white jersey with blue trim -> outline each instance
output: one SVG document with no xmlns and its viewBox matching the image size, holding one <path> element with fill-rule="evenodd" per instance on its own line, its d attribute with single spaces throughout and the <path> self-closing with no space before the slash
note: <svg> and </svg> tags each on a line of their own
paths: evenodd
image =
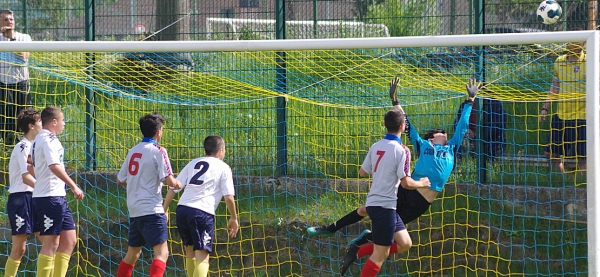
<svg viewBox="0 0 600 277">
<path fill-rule="evenodd" d="M 28 173 L 28 157 L 30 157 L 32 142 L 25 138 L 23 138 L 14 148 L 11 155 L 9 165 L 9 193 L 28 192 L 32 192 L 34 188 L 24 183 L 22 175 Z"/>
<path fill-rule="evenodd" d="M 59 165 L 64 171 L 65 167 L 63 160 L 64 154 L 64 149 L 62 145 L 55 134 L 46 129 L 42 129 L 35 138 L 31 150 L 31 163 L 34 168 L 34 172 L 36 179 L 36 186 L 31 197 L 49 197 L 66 196 L 65 182 L 59 178 L 50 170 L 49 166 L 54 165 Z"/>
<path fill-rule="evenodd" d="M 401 178 L 410 176 L 410 151 L 397 136 L 389 134 L 385 138 L 372 145 L 361 167 L 365 172 L 372 175 L 372 184 L 366 200 L 366 206 L 378 206 L 389 209 L 396 209 L 397 201 L 397 193 Z"/>
<path fill-rule="evenodd" d="M 147 215 L 164 213 L 162 190 L 162 184 L 167 176 L 173 175 L 169 158 L 166 149 L 158 145 L 156 141 L 145 137 L 139 144 L 130 149 L 124 162 L 121 167 L 117 177 L 118 181 L 127 183 L 127 204 L 130 217 L 138 217 Z"/>
<path fill-rule="evenodd" d="M 215 215 L 215 211 L 224 195 L 235 195 L 234 187 L 231 168 L 223 161 L 215 157 L 202 157 L 193 160 L 184 167 L 177 178 L 184 187 L 184 191 L 179 201 L 178 205 L 182 205 L 198 209 L 210 214 Z"/>
</svg>

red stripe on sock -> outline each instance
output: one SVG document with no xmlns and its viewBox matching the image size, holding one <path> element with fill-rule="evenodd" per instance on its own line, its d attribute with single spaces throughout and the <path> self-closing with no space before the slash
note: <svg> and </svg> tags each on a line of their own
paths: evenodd
<svg viewBox="0 0 600 277">
<path fill-rule="evenodd" d="M 163 277 L 165 269 L 166 269 L 166 263 L 160 260 L 156 259 L 154 259 L 151 264 L 150 268 L 150 272 L 149 277 Z"/>
<path fill-rule="evenodd" d="M 375 264 L 374 262 L 369 259 L 365 264 L 361 273 L 360 277 L 375 277 L 378 273 L 380 271 L 380 267 Z"/>
</svg>

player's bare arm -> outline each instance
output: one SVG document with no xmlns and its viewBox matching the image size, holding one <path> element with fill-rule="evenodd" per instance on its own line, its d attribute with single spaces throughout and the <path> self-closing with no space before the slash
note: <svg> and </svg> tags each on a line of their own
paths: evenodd
<svg viewBox="0 0 600 277">
<path fill-rule="evenodd" d="M 28 173 L 22 174 L 22 176 L 24 183 L 32 187 L 34 187 L 35 183 L 35 175 L 33 166 L 30 163 L 29 165 L 28 163 L 27 168 Z M 33 182 L 32 184 L 28 183 L 29 181 L 30 183 L 32 178 Z M 26 176 L 24 175 L 28 175 L 28 177 Z"/>
<path fill-rule="evenodd" d="M 21 175 L 24 183 L 29 186 L 34 188 L 35 186 L 35 180 L 34 175 L 28 172 Z M 28 167 L 28 171 L 29 169 L 31 167 Z"/>
<path fill-rule="evenodd" d="M 402 187 L 406 189 L 413 190 L 421 188 L 429 188 L 430 186 L 430 182 L 428 178 L 426 177 L 422 178 L 417 181 L 408 176 L 401 179 L 401 183 Z"/>
<path fill-rule="evenodd" d="M 238 220 L 236 207 L 235 200 L 233 195 L 225 195 L 224 197 L 227 208 L 230 214 L 230 218 L 227 225 L 228 232 L 230 237 L 236 237 L 239 229 L 239 224 Z"/>
<path fill-rule="evenodd" d="M 51 164 L 53 165 L 49 165 L 49 169 L 70 188 L 71 188 L 72 191 L 74 195 L 75 199 L 82 199 L 84 198 L 84 194 L 83 192 L 77 185 L 69 176 L 67 172 L 58 164 Z"/>
<path fill-rule="evenodd" d="M 170 204 L 174 198 L 175 194 L 174 190 L 172 189 L 168 189 L 167 193 L 163 202 L 163 207 L 165 211 L 165 214 L 168 214 L 168 209 L 170 205 Z"/>
<path fill-rule="evenodd" d="M 173 175 L 168 175 L 170 176 L 165 177 L 165 181 L 169 188 L 175 190 L 180 190 L 182 187 L 182 185 L 180 181 L 176 179 Z"/>
<path fill-rule="evenodd" d="M 366 171 L 362 169 L 362 166 L 359 170 L 359 176 L 364 177 L 368 176 L 369 175 Z"/>
<path fill-rule="evenodd" d="M 116 181 L 118 185 L 123 186 L 127 186 L 127 182 L 125 181 L 120 181 L 117 177 Z"/>
</svg>

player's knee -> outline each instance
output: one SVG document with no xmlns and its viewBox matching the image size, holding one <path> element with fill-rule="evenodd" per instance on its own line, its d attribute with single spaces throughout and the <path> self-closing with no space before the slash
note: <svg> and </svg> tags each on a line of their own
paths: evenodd
<svg viewBox="0 0 600 277">
<path fill-rule="evenodd" d="M 77 243 L 77 237 L 75 232 L 74 229 L 71 233 L 71 231 L 61 234 L 59 243 L 58 248 L 62 250 L 73 250 Z"/>
<path fill-rule="evenodd" d="M 154 258 L 166 262 L 168 258 L 169 252 L 167 243 L 166 241 L 153 247 L 154 253 Z"/>
<path fill-rule="evenodd" d="M 141 247 L 130 247 L 132 246 L 128 247 L 128 250 L 124 259 L 130 264 L 132 264 L 140 257 L 142 249 Z M 128 261 L 133 261 L 133 263 L 132 263 Z"/>
<path fill-rule="evenodd" d="M 410 240 L 403 240 L 405 241 L 397 242 L 398 253 L 402 253 L 408 251 L 412 246 L 412 241 Z"/>
<path fill-rule="evenodd" d="M 24 254 L 26 250 L 26 246 L 25 244 L 19 245 L 13 244 L 11 251 L 10 256 L 13 260 L 21 260 L 21 259 Z"/>
</svg>

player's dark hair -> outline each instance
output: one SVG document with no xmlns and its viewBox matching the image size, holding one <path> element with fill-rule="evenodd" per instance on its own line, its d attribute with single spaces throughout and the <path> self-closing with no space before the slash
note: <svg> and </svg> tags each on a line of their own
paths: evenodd
<svg viewBox="0 0 600 277">
<path fill-rule="evenodd" d="M 155 113 L 144 115 L 144 116 L 140 118 L 139 123 L 140 129 L 144 137 L 153 138 L 159 130 L 161 130 L 162 126 L 165 122 L 165 118 L 161 115 L 159 113 L 155 112 Z"/>
<path fill-rule="evenodd" d="M 442 129 L 431 129 L 425 134 L 423 138 L 426 140 L 433 139 L 435 134 L 441 133 L 442 134 L 446 134 L 446 132 Z"/>
<path fill-rule="evenodd" d="M 389 133 L 398 133 L 400 130 L 401 126 L 405 124 L 405 114 L 398 110 L 391 110 L 387 112 L 386 113 L 384 117 L 384 125 Z"/>
<path fill-rule="evenodd" d="M 42 110 L 41 114 L 42 126 L 46 126 L 51 123 L 54 119 L 58 119 L 61 113 L 61 111 L 58 107 L 49 106 Z"/>
<path fill-rule="evenodd" d="M 17 117 L 17 126 L 19 127 L 20 131 L 24 132 L 24 134 L 26 134 L 30 131 L 29 124 L 31 124 L 35 125 L 36 122 L 41 119 L 41 115 L 40 112 L 32 108 L 28 108 L 22 110 Z"/>
<path fill-rule="evenodd" d="M 220 149 L 224 148 L 225 144 L 223 139 L 219 136 L 209 136 L 205 138 L 204 143 L 205 154 L 208 156 L 216 155 Z"/>
</svg>

